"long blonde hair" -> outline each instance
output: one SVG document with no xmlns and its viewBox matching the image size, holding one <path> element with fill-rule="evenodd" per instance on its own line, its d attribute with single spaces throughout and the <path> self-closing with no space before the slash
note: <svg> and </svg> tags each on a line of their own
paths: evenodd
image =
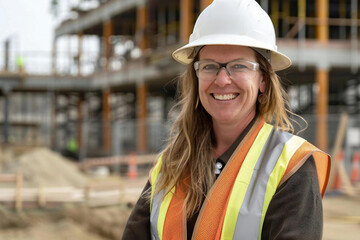
<svg viewBox="0 0 360 240">
<path fill-rule="evenodd" d="M 191 216 L 201 207 L 205 194 L 209 191 L 215 180 L 215 161 L 212 149 L 215 143 L 213 134 L 211 117 L 202 106 L 199 102 L 198 87 L 198 82 L 195 71 L 191 62 L 178 83 L 178 95 L 179 99 L 178 104 L 173 108 L 181 110 L 173 124 L 168 144 L 162 154 L 162 166 L 161 173 L 156 184 L 156 193 L 164 190 L 167 195 L 174 186 L 182 188 L 186 193 L 186 197 L 185 201 L 187 218 Z M 267 122 L 273 122 L 275 126 L 288 131 L 292 131 L 293 127 L 287 116 L 286 103 L 286 94 L 281 85 L 278 77 L 272 69 L 271 66 L 260 54 L 256 53 L 260 68 L 266 81 L 266 93 L 268 101 L 263 104 L 257 103 L 258 112 L 262 115 Z"/>
<path fill-rule="evenodd" d="M 256 52 L 256 57 L 257 61 L 260 65 L 260 70 L 266 83 L 266 88 L 263 94 L 265 99 L 261 104 L 258 100 L 257 106 L 257 110 L 267 123 L 271 123 L 277 128 L 289 132 L 293 133 L 294 129 L 293 125 L 289 118 L 289 115 L 300 117 L 291 111 L 289 105 L 288 96 L 286 92 L 281 84 L 280 79 L 276 73 L 275 73 L 270 64 L 264 57 L 257 53 Z"/>
</svg>

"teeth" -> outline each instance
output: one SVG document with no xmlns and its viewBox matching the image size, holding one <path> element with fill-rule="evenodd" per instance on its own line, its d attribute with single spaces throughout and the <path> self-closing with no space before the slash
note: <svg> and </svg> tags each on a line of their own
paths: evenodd
<svg viewBox="0 0 360 240">
<path fill-rule="evenodd" d="M 213 94 L 213 95 L 216 100 L 231 100 L 233 99 L 238 95 L 234 94 L 226 94 L 222 95 L 218 94 Z"/>
</svg>

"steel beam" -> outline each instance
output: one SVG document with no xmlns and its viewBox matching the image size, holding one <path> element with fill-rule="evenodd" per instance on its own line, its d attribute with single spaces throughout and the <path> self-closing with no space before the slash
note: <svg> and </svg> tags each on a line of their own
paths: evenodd
<svg viewBox="0 0 360 240">
<path fill-rule="evenodd" d="M 114 16 L 122 12 L 124 12 L 137 6 L 145 4 L 146 0 L 113 0 L 106 3 L 102 5 L 97 9 L 77 18 L 73 20 L 69 20 L 63 23 L 58 27 L 56 28 L 54 37 L 57 38 L 64 35 L 76 34 L 85 30 L 95 25 L 101 24 L 101 23 L 110 19 Z"/>
</svg>

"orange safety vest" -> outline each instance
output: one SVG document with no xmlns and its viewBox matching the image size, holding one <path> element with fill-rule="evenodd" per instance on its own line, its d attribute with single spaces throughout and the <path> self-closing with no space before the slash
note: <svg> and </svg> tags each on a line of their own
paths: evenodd
<svg viewBox="0 0 360 240">
<path fill-rule="evenodd" d="M 321 194 L 323 196 L 327 185 L 330 169 L 330 156 L 315 147 L 300 137 L 276 129 L 259 118 L 236 149 L 207 195 L 199 214 L 194 230 L 192 239 L 260 239 L 263 223 L 268 206 L 277 188 L 302 166 L 305 161 L 312 155 L 315 161 Z M 152 239 L 165 240 L 173 239 L 182 240 L 187 238 L 186 229 L 186 216 L 184 206 L 185 193 L 178 186 L 165 196 L 163 191 L 155 194 L 156 181 L 161 171 L 161 157 L 150 174 L 152 186 L 150 214 L 151 235 Z"/>
</svg>

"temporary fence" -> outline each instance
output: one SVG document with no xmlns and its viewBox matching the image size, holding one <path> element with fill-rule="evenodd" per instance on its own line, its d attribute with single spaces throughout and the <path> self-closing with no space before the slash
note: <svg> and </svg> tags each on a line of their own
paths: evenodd
<svg viewBox="0 0 360 240">
<path fill-rule="evenodd" d="M 66 204 L 72 203 L 75 204 L 84 204 L 90 207 L 95 207 L 112 205 L 129 202 L 134 202 L 140 195 L 142 188 L 130 188 L 126 187 L 121 184 L 103 185 L 105 184 L 100 185 L 90 184 L 82 188 L 77 188 L 69 186 L 67 187 L 45 187 L 40 185 L 36 188 L 22 187 L 22 174 L 20 173 L 14 175 L 0 175 L 0 182 L 14 182 L 17 186 L 12 188 L 10 187 L 0 189 L 0 205 L 11 207 L 14 207 L 18 212 L 26 208 L 49 208 L 60 207 Z"/>
</svg>

